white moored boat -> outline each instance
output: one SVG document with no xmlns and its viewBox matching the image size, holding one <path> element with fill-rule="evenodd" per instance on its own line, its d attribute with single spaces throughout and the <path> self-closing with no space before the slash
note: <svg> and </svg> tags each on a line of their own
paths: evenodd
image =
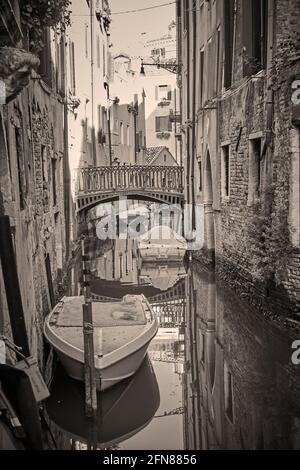
<svg viewBox="0 0 300 470">
<path fill-rule="evenodd" d="M 147 352 L 148 345 L 156 334 L 158 329 L 158 321 L 144 295 L 127 295 L 119 302 L 92 302 L 93 315 L 95 362 L 97 389 L 104 390 L 126 378 L 132 376 L 139 368 Z M 45 336 L 57 353 L 66 371 L 70 377 L 83 381 L 84 377 L 83 310 L 84 297 L 64 297 L 45 320 L 44 331 Z"/>
<path fill-rule="evenodd" d="M 151 261 L 161 260 L 176 261 L 182 260 L 187 249 L 187 244 L 185 239 L 172 229 L 166 226 L 156 226 L 148 232 L 140 237 L 138 243 L 138 249 L 142 260 Z"/>
</svg>

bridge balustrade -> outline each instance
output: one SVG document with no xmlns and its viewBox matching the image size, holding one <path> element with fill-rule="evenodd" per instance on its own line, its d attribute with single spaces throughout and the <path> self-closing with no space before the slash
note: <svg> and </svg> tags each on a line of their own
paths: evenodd
<svg viewBox="0 0 300 470">
<path fill-rule="evenodd" d="M 124 191 L 132 189 L 138 189 L 153 190 L 169 192 L 182 192 L 182 177 L 183 171 L 182 167 L 158 166 L 134 165 L 121 165 L 117 166 L 87 167 L 78 170 L 77 179 L 77 186 L 76 191 L 78 195 L 83 193 L 88 194 L 101 191 L 108 192 L 113 190 L 118 191 Z"/>
</svg>

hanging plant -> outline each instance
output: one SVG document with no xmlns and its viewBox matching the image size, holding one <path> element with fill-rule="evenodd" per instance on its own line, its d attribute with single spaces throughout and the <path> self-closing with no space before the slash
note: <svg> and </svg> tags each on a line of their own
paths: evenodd
<svg viewBox="0 0 300 470">
<path fill-rule="evenodd" d="M 30 50 L 37 52 L 41 50 L 44 46 L 42 39 L 45 28 L 49 27 L 54 29 L 59 34 L 63 34 L 71 23 L 70 17 L 71 13 L 70 8 L 71 0 L 23 0 L 21 7 L 22 26 L 29 32 Z"/>
</svg>

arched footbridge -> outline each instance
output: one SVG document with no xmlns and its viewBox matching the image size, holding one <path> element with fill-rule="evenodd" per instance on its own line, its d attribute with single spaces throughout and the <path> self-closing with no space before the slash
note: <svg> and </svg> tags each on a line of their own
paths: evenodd
<svg viewBox="0 0 300 470">
<path fill-rule="evenodd" d="M 144 200 L 169 204 L 183 204 L 184 197 L 183 190 L 183 168 L 178 166 L 123 165 L 115 165 L 111 166 L 88 167 L 77 169 L 76 196 L 76 206 L 77 212 L 87 211 L 99 204 L 117 200 L 121 197 L 126 197 L 130 199 Z"/>
</svg>

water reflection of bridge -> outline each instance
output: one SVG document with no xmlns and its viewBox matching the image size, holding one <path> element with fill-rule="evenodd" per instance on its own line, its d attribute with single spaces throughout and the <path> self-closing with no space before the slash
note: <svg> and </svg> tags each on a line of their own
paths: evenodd
<svg viewBox="0 0 300 470">
<path fill-rule="evenodd" d="M 180 279 L 176 284 L 166 291 L 162 292 L 157 292 L 159 290 L 152 288 L 150 292 L 155 292 L 151 295 L 147 296 L 148 299 L 151 304 L 158 304 L 169 301 L 184 300 L 185 296 L 185 279 Z M 110 296 L 105 295 L 100 293 L 92 293 L 92 297 L 94 301 L 109 302 L 115 301 L 119 301 L 123 297 L 123 293 L 119 291 L 116 287 L 110 294 Z M 129 294 L 140 294 L 144 291 L 147 286 L 143 285 L 126 285 L 126 292 Z M 103 280 L 99 281 L 103 283 Z"/>
<path fill-rule="evenodd" d="M 184 320 L 185 314 L 185 279 L 180 279 L 176 284 L 166 291 L 153 293 L 147 297 L 154 310 L 160 316 L 160 325 L 163 326 L 169 327 L 181 324 Z M 123 295 L 118 289 L 115 289 L 110 293 L 110 297 L 101 293 L 92 293 L 92 297 L 93 301 L 104 302 L 110 302 L 119 301 Z M 146 286 L 142 285 L 134 286 L 127 285 L 126 290 L 128 294 L 142 294 Z M 152 291 L 157 291 L 157 289 L 152 289 Z"/>
</svg>

